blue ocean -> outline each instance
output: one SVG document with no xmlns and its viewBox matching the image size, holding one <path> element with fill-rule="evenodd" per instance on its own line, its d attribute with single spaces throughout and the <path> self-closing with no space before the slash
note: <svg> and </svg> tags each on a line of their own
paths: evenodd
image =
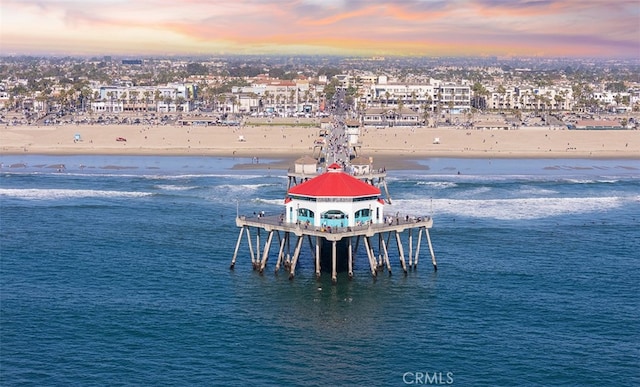
<svg viewBox="0 0 640 387">
<path fill-rule="evenodd" d="M 364 249 L 357 251 L 353 281 L 341 272 L 334 286 L 328 273 L 316 281 L 310 249 L 304 250 L 292 282 L 283 269 L 274 273 L 276 249 L 263 276 L 253 270 L 247 245 L 242 243 L 235 270 L 229 269 L 239 231 L 235 224 L 236 215 L 262 211 L 273 214 L 282 211 L 287 179 L 284 169 L 233 169 L 237 163 L 252 163 L 251 159 L 201 157 L 1 155 L 0 178 L 0 385 L 93 385 L 364 385 L 391 386 L 434 384 L 504 386 L 594 385 L 640 386 L 640 160 L 479 159 L 419 159 L 424 169 L 388 171 L 387 183 L 393 201 L 387 211 L 433 216 L 431 236 L 439 270 L 434 272 L 427 247 L 422 244 L 419 266 L 403 276 L 397 252 L 391 251 L 392 276 L 385 272 L 372 279 Z"/>
</svg>

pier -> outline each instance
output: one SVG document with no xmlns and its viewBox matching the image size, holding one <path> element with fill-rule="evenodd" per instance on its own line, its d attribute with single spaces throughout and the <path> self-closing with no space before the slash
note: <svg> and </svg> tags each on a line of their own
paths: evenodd
<svg viewBox="0 0 640 387">
<path fill-rule="evenodd" d="M 347 260 L 347 270 L 349 278 L 353 278 L 353 260 L 359 246 L 363 245 L 367 255 L 371 275 L 375 277 L 386 268 L 390 274 L 392 272 L 389 255 L 389 251 L 395 244 L 402 269 L 406 274 L 409 268 L 417 268 L 423 236 L 426 240 L 434 270 L 438 268 L 429 232 L 433 224 L 432 218 L 428 216 L 423 218 L 406 216 L 388 217 L 387 222 L 376 224 L 372 223 L 350 227 L 342 227 L 310 226 L 299 222 L 287 223 L 283 221 L 284 214 L 272 216 L 236 217 L 236 224 L 240 229 L 230 268 L 234 268 L 244 233 L 248 244 L 253 269 L 262 273 L 267 266 L 275 236 L 278 251 L 276 256 L 275 273 L 283 266 L 289 273 L 289 278 L 292 279 L 306 238 L 315 264 L 316 277 L 321 277 L 321 251 L 326 242 L 331 246 L 331 271 L 332 281 L 337 282 L 338 242 L 342 241 L 346 242 L 346 256 L 339 257 Z M 408 235 L 405 249 L 401 236 L 405 231 Z M 263 231 L 267 235 L 263 247 L 261 240 Z M 252 232 L 255 236 L 255 245 L 252 241 Z M 416 239 L 414 246 L 414 235 Z M 293 245 L 293 255 L 291 250 Z"/>
<path fill-rule="evenodd" d="M 438 269 L 429 231 L 434 226 L 431 216 L 405 214 L 385 215 L 384 210 L 391 200 L 386 182 L 386 169 L 373 169 L 373 159 L 356 154 L 361 145 L 359 138 L 359 126 L 352 121 L 346 122 L 339 102 L 330 131 L 321 127 L 322 139 L 315 142 L 314 155 L 318 151 L 317 157 L 305 156 L 295 161 L 294 168 L 288 171 L 288 182 L 284 202 L 284 211 L 276 215 L 255 214 L 251 217 L 236 215 L 236 225 L 240 229 L 230 267 L 234 268 L 245 235 L 253 269 L 263 273 L 268 263 L 273 244 L 277 245 L 275 273 L 283 266 L 292 280 L 306 240 L 311 252 L 317 278 L 330 267 L 332 281 L 336 283 L 338 271 L 347 271 L 349 278 L 353 278 L 354 259 L 359 248 L 365 248 L 370 273 L 374 278 L 386 268 L 391 275 L 390 250 L 396 247 L 401 267 L 406 276 L 408 270 L 417 268 L 421 246 L 426 241 L 434 270 Z"/>
</svg>

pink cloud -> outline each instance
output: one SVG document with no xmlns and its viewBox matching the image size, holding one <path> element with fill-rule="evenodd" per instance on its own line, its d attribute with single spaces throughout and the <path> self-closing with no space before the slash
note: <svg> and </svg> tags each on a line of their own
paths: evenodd
<svg viewBox="0 0 640 387">
<path fill-rule="evenodd" d="M 107 0 L 63 1 L 3 0 L 4 19 L 15 17 L 42 23 L 58 23 L 64 26 L 60 38 L 82 32 L 89 39 L 119 31 L 134 34 L 152 46 L 170 38 L 204 48 L 221 44 L 241 51 L 264 46 L 290 51 L 299 46 L 314 47 L 329 50 L 333 47 L 371 52 L 426 54 L 445 51 L 453 55 L 478 52 L 501 54 L 508 52 L 543 52 L 549 55 L 640 55 L 640 10 L 636 0 L 603 1 L 545 0 L 479 0 L 449 1 L 317 0 L 224 0 L 213 3 L 203 0 L 133 0 L 115 3 Z M 20 31 L 3 28 L 3 35 L 17 37 Z M 54 37 L 43 35 L 43 40 Z"/>
</svg>

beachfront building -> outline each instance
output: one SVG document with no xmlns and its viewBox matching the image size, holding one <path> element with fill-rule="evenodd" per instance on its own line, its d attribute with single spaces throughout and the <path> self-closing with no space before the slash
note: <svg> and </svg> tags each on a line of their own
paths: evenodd
<svg viewBox="0 0 640 387">
<path fill-rule="evenodd" d="M 580 120 L 575 123 L 575 125 L 569 125 L 568 127 L 569 129 L 584 130 L 618 130 L 627 129 L 617 120 Z"/>
<path fill-rule="evenodd" d="M 519 110 L 524 111 L 571 111 L 575 104 L 571 87 L 558 86 L 548 87 L 534 87 L 523 85 L 508 87 L 499 85 L 495 87 L 487 87 L 488 93 L 487 97 L 483 102 L 485 107 L 490 110 L 499 111 Z M 477 98 L 482 98 L 482 96 L 473 96 Z"/>
<path fill-rule="evenodd" d="M 381 77 L 378 83 L 372 84 L 365 96 L 367 106 L 375 106 L 379 107 L 396 106 L 400 105 L 418 107 L 426 106 L 426 110 L 433 110 L 438 99 L 438 87 L 433 84 L 411 84 L 387 83 L 386 77 Z"/>
<path fill-rule="evenodd" d="M 457 85 L 453 83 L 448 83 L 444 84 L 441 84 L 438 90 L 438 95 L 436 101 L 441 112 L 444 108 L 450 114 L 462 114 L 470 111 L 471 107 L 471 90 L 469 86 L 461 85 Z"/>
<path fill-rule="evenodd" d="M 395 109 L 385 108 L 371 108 L 365 110 L 362 116 L 362 122 L 364 126 L 386 127 L 399 126 L 410 126 L 410 127 L 422 125 L 424 124 L 420 113 L 408 108 Z"/>
<path fill-rule="evenodd" d="M 384 221 L 383 211 L 384 201 L 381 197 L 381 191 L 376 187 L 358 179 L 344 172 L 338 164 L 332 164 L 327 168 L 327 172 L 293 187 L 288 192 L 285 201 L 285 222 L 316 227 L 337 228 L 360 226 L 366 224 L 378 224 Z"/>
<path fill-rule="evenodd" d="M 318 99 L 316 90 L 307 79 L 282 80 L 270 78 L 266 76 L 259 76 L 251 79 L 251 85 L 245 86 L 236 86 L 232 88 L 232 93 L 241 101 L 238 112 L 258 115 L 289 117 L 300 115 L 309 114 L 318 111 Z"/>
<path fill-rule="evenodd" d="M 191 112 L 194 108 L 193 102 L 197 95 L 197 85 L 190 83 L 172 83 L 164 86 L 135 86 L 128 84 L 119 86 L 109 85 L 99 85 L 92 88 L 92 97 L 91 108 L 93 112 L 101 113 L 104 112 L 114 113 L 131 112 L 159 112 L 163 113 L 176 112 Z"/>
<path fill-rule="evenodd" d="M 370 85 L 369 90 L 365 90 L 362 96 L 366 107 L 408 107 L 416 112 L 420 110 L 433 112 L 444 110 L 454 114 L 466 112 L 471 109 L 471 89 L 468 85 L 442 82 L 431 78 L 428 84 L 422 83 L 406 83 L 388 82 L 387 77 L 379 77 L 378 82 Z"/>
</svg>

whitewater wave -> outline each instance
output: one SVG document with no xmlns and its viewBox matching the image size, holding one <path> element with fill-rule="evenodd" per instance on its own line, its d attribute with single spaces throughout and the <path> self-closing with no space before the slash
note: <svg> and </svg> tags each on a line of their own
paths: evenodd
<svg viewBox="0 0 640 387">
<path fill-rule="evenodd" d="M 522 196 L 527 195 L 539 196 L 544 195 L 548 195 L 557 194 L 557 191 L 549 189 L 536 187 L 532 186 L 524 186 L 517 190 L 517 194 Z"/>
<path fill-rule="evenodd" d="M 262 177 L 258 175 L 253 176 L 251 175 L 225 174 L 186 174 L 172 175 L 150 174 L 146 174 L 144 175 L 140 175 L 138 176 L 145 179 L 158 180 L 182 180 L 186 179 L 207 178 L 219 178 L 240 180 Z"/>
<path fill-rule="evenodd" d="M 271 199 L 257 198 L 252 201 L 255 203 L 259 203 L 271 205 L 280 206 L 284 212 L 284 198 L 280 199 Z"/>
<path fill-rule="evenodd" d="M 601 212 L 620 207 L 631 200 L 636 202 L 639 198 L 619 197 L 589 197 L 581 198 L 577 197 L 569 198 L 540 197 L 538 198 L 489 199 L 452 199 L 414 200 L 400 200 L 394 201 L 394 210 L 399 210 L 403 213 L 412 213 L 417 215 L 426 214 L 431 214 L 435 217 L 439 215 L 460 216 L 475 218 L 485 218 L 503 220 L 516 220 L 539 219 L 576 214 L 584 214 Z"/>
<path fill-rule="evenodd" d="M 0 196 L 8 197 L 27 200 L 43 200 L 58 199 L 81 198 L 133 198 L 146 197 L 154 194 L 147 192 L 117 191 L 109 190 L 84 190 L 62 189 L 0 189 Z"/>
<path fill-rule="evenodd" d="M 199 187 L 195 186 L 185 186 L 165 185 L 157 185 L 153 187 L 155 188 L 167 191 L 186 191 L 196 189 Z"/>
<path fill-rule="evenodd" d="M 262 188 L 271 187 L 282 187 L 284 192 L 284 188 L 282 184 L 268 183 L 262 183 L 258 184 L 230 184 L 220 185 L 216 188 L 228 192 L 241 192 L 245 193 L 249 191 L 255 191 Z"/>
<path fill-rule="evenodd" d="M 458 186 L 459 185 L 453 182 L 443 181 L 418 181 L 417 184 L 419 186 L 423 185 L 429 187 L 446 189 L 447 188 L 454 188 Z"/>
</svg>

